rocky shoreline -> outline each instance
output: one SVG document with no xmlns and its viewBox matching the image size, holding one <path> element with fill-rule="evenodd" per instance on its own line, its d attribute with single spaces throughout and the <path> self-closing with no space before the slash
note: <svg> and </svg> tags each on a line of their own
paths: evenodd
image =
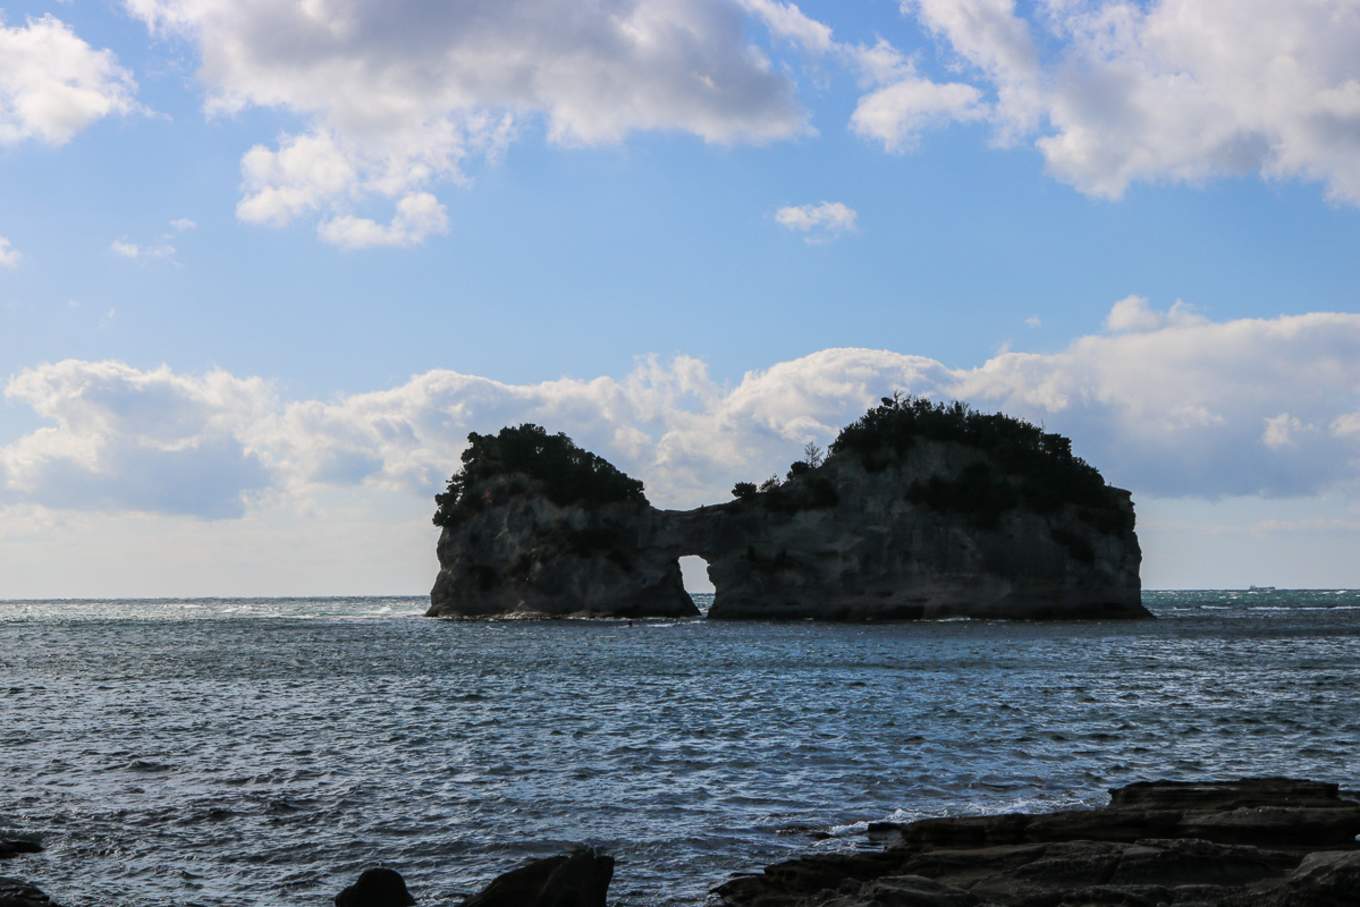
<svg viewBox="0 0 1360 907">
<path fill-rule="evenodd" d="M 1103 808 L 1046 813 L 934 818 L 904 824 L 872 823 L 868 833 L 887 844 L 879 850 L 814 854 L 768 866 L 761 874 L 735 877 L 711 890 L 712 907 L 1122 907 L 1356 907 L 1360 899 L 1360 797 L 1323 782 L 1281 777 L 1202 782 L 1146 781 L 1111 790 L 1110 804 Z M 529 862 L 494 879 L 485 890 L 464 900 L 464 907 L 605 907 L 615 860 L 584 846 L 561 856 Z M 422 902 L 390 867 L 369 869 L 333 899 L 337 907 L 404 907 Z M 60 907 L 36 886 L 11 878 L 0 878 L 0 907 Z M 0 840 L 0 859 L 9 860 L 42 850 L 35 840 Z"/>
</svg>

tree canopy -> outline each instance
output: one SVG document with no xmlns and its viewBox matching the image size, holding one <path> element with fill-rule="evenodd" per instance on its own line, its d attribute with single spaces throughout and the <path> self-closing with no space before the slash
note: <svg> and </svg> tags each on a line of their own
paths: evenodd
<svg viewBox="0 0 1360 907">
<path fill-rule="evenodd" d="M 596 505 L 624 501 L 646 502 L 642 482 L 630 477 L 599 456 L 579 447 L 564 433 L 550 434 L 541 426 L 527 423 L 503 428 L 496 435 L 468 434 L 468 446 L 461 455 L 462 466 L 449 480 L 446 491 L 435 496 L 437 508 L 433 518 L 434 525 L 447 526 L 456 523 L 460 515 L 481 508 L 480 489 L 498 478 L 521 475 L 537 482 L 545 496 L 560 506 L 579 504 Z M 511 484 L 504 490 L 524 492 L 528 488 Z"/>
<path fill-rule="evenodd" d="M 842 430 L 830 447 L 833 457 L 857 456 L 867 470 L 876 471 L 902 459 L 919 440 L 953 442 L 985 451 L 995 468 L 978 466 L 955 482 L 936 480 L 913 490 L 915 499 L 938 509 L 977 510 L 993 522 L 996 514 L 1021 504 L 1044 513 L 1069 504 L 1088 510 L 1082 516 L 1109 532 L 1122 528 L 1128 520 L 1119 495 L 1107 485 L 1098 471 L 1072 452 L 1070 439 L 1008 415 L 979 413 L 963 402 L 935 403 L 924 398 L 898 395 L 882 398 L 880 404 Z"/>
</svg>

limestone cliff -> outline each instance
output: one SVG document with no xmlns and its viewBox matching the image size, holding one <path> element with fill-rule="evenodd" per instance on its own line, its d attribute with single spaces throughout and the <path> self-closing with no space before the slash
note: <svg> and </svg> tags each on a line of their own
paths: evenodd
<svg viewBox="0 0 1360 907">
<path fill-rule="evenodd" d="M 1047 619 L 1148 617 L 1140 601 L 1140 554 L 1129 493 L 1107 486 L 1094 469 L 1072 455 L 1067 440 L 1012 419 L 895 396 L 843 431 L 825 462 L 795 462 L 786 480 L 737 487 L 738 500 L 688 511 L 658 511 L 648 504 L 638 483 L 560 437 L 526 425 L 491 437 L 473 436 L 479 446 L 441 500 L 440 572 L 432 593 L 432 616 L 546 615 L 691 616 L 697 613 L 682 586 L 677 558 L 693 554 L 705 557 L 716 592 L 709 618 L 888 620 L 951 617 Z M 523 448 L 519 434 L 528 431 L 559 446 Z"/>
<path fill-rule="evenodd" d="M 1127 492 L 1116 493 L 1129 528 L 1106 532 L 1083 519 L 1079 508 L 1068 504 L 1046 512 L 1017 507 L 998 514 L 993 525 L 981 525 L 971 515 L 912 502 L 907 492 L 922 479 L 957 480 L 971 463 L 985 462 L 981 454 L 955 445 L 928 442 L 906 461 L 872 473 L 853 460 L 837 457 L 807 477 L 785 485 L 819 479 L 835 490 L 835 502 L 803 508 L 755 500 L 666 515 L 672 529 L 666 541 L 672 549 L 705 557 L 716 592 L 709 618 L 809 618 L 833 620 L 887 620 L 950 617 L 1031 619 L 1147 617 L 1140 601 L 1140 551 L 1132 526 L 1132 507 Z"/>
<path fill-rule="evenodd" d="M 524 425 L 489 436 L 474 435 L 447 492 L 437 498 L 436 524 L 442 526 L 437 552 L 441 568 L 432 591 L 430 617 L 556 617 L 579 616 L 628 617 L 694 617 L 699 613 L 685 591 L 674 551 L 652 544 L 658 513 L 648 504 L 640 484 L 560 435 L 549 435 L 538 426 Z"/>
<path fill-rule="evenodd" d="M 534 491 L 531 479 L 517 474 L 482 490 L 490 493 L 494 502 L 460 524 L 443 528 L 436 551 L 441 567 L 431 594 L 430 616 L 485 617 L 695 617 L 699 612 L 685 591 L 674 551 L 648 543 L 657 513 L 644 503 L 610 503 L 590 508 L 579 504 L 561 506 Z M 505 493 L 505 485 L 518 482 L 529 486 L 524 492 Z"/>
</svg>

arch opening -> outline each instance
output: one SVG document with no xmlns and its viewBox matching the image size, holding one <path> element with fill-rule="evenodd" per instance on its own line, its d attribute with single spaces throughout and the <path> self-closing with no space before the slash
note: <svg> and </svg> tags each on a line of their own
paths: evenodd
<svg viewBox="0 0 1360 907">
<path fill-rule="evenodd" d="M 677 558 L 685 590 L 701 613 L 706 615 L 713 601 L 715 587 L 710 578 L 708 562 L 702 557 L 697 555 L 688 555 Z"/>
</svg>

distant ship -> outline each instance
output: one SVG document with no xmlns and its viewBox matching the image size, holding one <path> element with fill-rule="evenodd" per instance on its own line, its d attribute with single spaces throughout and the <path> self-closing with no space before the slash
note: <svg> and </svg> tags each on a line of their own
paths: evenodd
<svg viewBox="0 0 1360 907">
<path fill-rule="evenodd" d="M 1264 586 L 1250 585 L 1247 591 L 1252 592 L 1273 592 L 1278 590 L 1273 586 Z"/>
</svg>

